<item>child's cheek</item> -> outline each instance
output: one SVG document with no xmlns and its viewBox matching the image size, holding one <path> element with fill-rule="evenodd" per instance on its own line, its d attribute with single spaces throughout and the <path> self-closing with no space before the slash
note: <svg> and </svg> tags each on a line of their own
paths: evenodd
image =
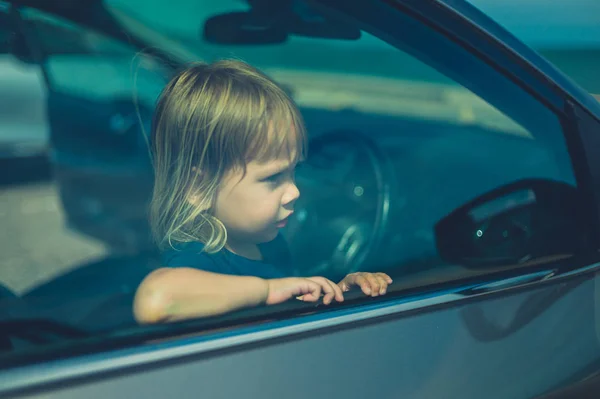
<svg viewBox="0 0 600 399">
<path fill-rule="evenodd" d="M 254 212 L 258 217 L 266 222 L 271 222 L 278 217 L 279 209 L 280 208 L 279 204 L 272 194 L 271 195 L 263 197 L 256 205 L 254 208 Z"/>
</svg>

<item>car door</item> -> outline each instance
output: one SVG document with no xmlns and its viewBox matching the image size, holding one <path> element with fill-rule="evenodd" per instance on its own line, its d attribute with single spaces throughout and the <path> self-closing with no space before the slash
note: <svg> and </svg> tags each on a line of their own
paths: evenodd
<svg viewBox="0 0 600 399">
<path fill-rule="evenodd" d="M 291 248 L 301 272 L 346 273 L 348 264 L 327 258 L 336 244 L 368 237 L 358 269 L 385 271 L 395 279 L 387 294 L 372 299 L 351 292 L 343 304 L 330 307 L 294 304 L 242 312 L 220 318 L 153 327 L 126 328 L 23 354 L 15 353 L 13 359 L 19 367 L 7 367 L 0 375 L 0 394 L 50 398 L 101 397 L 287 397 L 468 398 L 582 397 L 573 390 L 590 388 L 600 368 L 598 249 L 599 241 L 598 196 L 598 105 L 532 52 L 463 1 L 356 1 L 320 0 L 311 12 L 362 30 L 360 41 L 339 43 L 293 40 L 268 62 L 261 49 L 223 47 L 223 54 L 239 56 L 260 66 L 290 90 L 303 113 L 314 144 L 328 137 L 327 144 L 307 159 L 307 168 L 299 173 L 299 186 L 309 195 L 298 230 L 308 232 L 307 244 L 288 231 Z M 157 16 L 173 12 L 174 25 L 183 24 L 174 4 L 146 3 Z M 340 218 L 313 218 L 310 198 L 324 205 L 326 214 L 341 213 Z M 390 190 L 377 179 L 383 172 Z M 344 222 L 342 235 L 334 227 Z M 381 237 L 372 232 L 385 227 Z M 315 68 L 305 66 L 312 58 Z"/>
</svg>

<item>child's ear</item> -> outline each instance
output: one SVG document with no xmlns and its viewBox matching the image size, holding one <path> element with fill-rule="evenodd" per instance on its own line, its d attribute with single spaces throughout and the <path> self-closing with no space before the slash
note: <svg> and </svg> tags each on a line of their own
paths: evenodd
<svg viewBox="0 0 600 399">
<path fill-rule="evenodd" d="M 195 194 L 190 194 L 187 198 L 188 203 L 194 206 L 198 206 L 201 204 L 201 200 L 199 195 Z"/>
<path fill-rule="evenodd" d="M 204 212 L 209 210 L 211 208 L 210 204 L 207 204 L 203 197 L 201 195 L 197 194 L 190 194 L 187 198 L 188 203 L 195 207 L 201 208 L 199 209 Z"/>
</svg>

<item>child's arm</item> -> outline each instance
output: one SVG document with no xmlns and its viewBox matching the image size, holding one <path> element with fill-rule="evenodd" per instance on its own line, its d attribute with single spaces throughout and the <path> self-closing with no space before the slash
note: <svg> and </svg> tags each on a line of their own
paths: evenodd
<svg viewBox="0 0 600 399">
<path fill-rule="evenodd" d="M 137 321 L 144 324 L 218 315 L 242 308 L 256 306 L 262 304 L 277 304 L 299 296 L 306 301 L 315 302 L 324 293 L 323 302 L 328 305 L 332 300 L 343 301 L 342 291 L 336 284 L 322 277 L 271 279 L 267 280 L 255 277 L 223 275 L 190 268 L 180 267 L 158 269 L 146 277 L 139 286 L 135 295 L 133 311 Z"/>
</svg>

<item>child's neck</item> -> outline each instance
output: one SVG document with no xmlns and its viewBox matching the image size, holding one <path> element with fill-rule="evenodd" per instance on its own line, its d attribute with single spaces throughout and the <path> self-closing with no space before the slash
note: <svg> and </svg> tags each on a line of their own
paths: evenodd
<svg viewBox="0 0 600 399">
<path fill-rule="evenodd" d="M 233 242 L 230 239 L 225 246 L 226 249 L 235 254 L 239 256 L 253 260 L 257 260 L 261 261 L 263 258 L 261 252 L 256 244 L 240 243 Z"/>
</svg>

